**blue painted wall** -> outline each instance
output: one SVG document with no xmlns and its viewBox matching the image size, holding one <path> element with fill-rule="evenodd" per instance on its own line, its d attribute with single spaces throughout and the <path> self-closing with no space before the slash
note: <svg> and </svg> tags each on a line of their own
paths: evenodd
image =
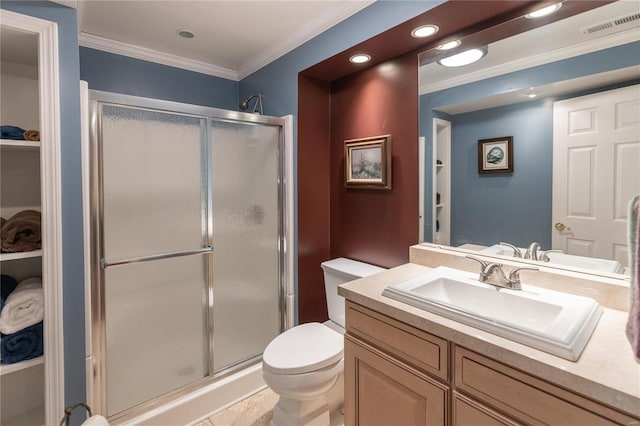
<svg viewBox="0 0 640 426">
<path fill-rule="evenodd" d="M 53 3 L 42 1 L 0 1 L 0 8 L 58 23 L 60 82 L 61 147 L 62 227 L 64 349 L 65 405 L 85 401 L 85 366 L 84 293 L 83 234 L 80 117 L 79 63 L 76 10 Z"/>
<path fill-rule="evenodd" d="M 556 98 L 508 107 L 444 118 L 454 122 L 452 137 L 452 188 L 451 245 L 470 243 L 490 245 L 502 240 L 527 245 L 532 241 L 537 241 L 549 249 L 551 242 L 551 163 L 537 158 L 538 167 L 532 169 L 526 164 L 519 168 L 520 155 L 529 155 L 534 138 L 543 133 L 548 134 L 548 139 L 541 139 L 537 144 L 552 144 L 552 101 L 593 93 L 593 90 Z M 430 242 L 432 233 L 431 218 L 431 157 L 432 119 L 444 115 L 435 110 L 439 107 L 495 95 L 507 92 L 640 64 L 640 41 L 556 62 L 420 96 L 420 135 L 426 136 L 425 177 L 425 240 Z M 511 178 L 506 175 L 477 176 L 477 156 L 469 169 L 470 140 L 477 144 L 477 139 L 514 135 L 515 170 Z M 526 194 L 527 205 L 533 208 L 523 210 L 520 203 L 497 202 L 492 207 L 472 204 L 467 200 L 491 199 L 501 187 L 515 194 Z M 512 129 L 523 129 L 531 127 L 531 123 L 537 123 L 532 134 L 525 133 L 517 139 Z M 526 226 L 511 226 L 505 220 L 509 217 L 519 217 Z M 547 196 L 538 186 L 533 188 L 526 182 L 539 181 L 549 192 Z M 552 145 L 535 145 L 543 152 L 551 153 Z M 597 90 L 607 90 L 620 86 L 615 85 Z M 458 165 L 456 161 L 466 161 L 465 165 Z M 483 226 L 474 225 L 482 219 Z M 473 155 L 477 155 L 477 145 L 475 145 Z M 471 173 L 476 173 L 476 179 L 471 179 Z M 499 114 L 504 114 L 506 119 L 500 119 Z M 510 119 L 506 114 L 514 114 Z M 513 126 L 517 121 L 521 125 Z M 470 129 L 477 133 L 475 137 Z M 548 127 L 543 127 L 548 120 Z"/>
<path fill-rule="evenodd" d="M 233 110 L 238 110 L 238 82 L 208 75 L 93 49 L 80 47 L 80 79 L 87 81 L 90 89 L 172 101 Z"/>
<path fill-rule="evenodd" d="M 453 116 L 452 135 L 451 194 L 452 198 L 451 227 L 451 245 L 456 246 L 467 243 L 490 245 L 505 241 L 523 247 L 536 240 L 545 248 L 550 248 L 551 238 L 552 166 L 553 114 L 551 101 L 543 100 L 472 112 Z M 514 174 L 479 175 L 477 165 L 477 153 L 478 139 L 487 139 L 504 136 L 514 136 Z"/>
</svg>

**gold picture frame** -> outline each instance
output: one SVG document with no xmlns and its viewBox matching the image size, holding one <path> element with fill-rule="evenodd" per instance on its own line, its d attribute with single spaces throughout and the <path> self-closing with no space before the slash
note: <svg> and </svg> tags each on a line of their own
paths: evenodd
<svg viewBox="0 0 640 426">
<path fill-rule="evenodd" d="M 384 135 L 372 137 L 353 139 L 344 141 L 345 149 L 345 187 L 350 188 L 390 190 L 392 187 L 392 174 L 391 135 Z"/>
</svg>

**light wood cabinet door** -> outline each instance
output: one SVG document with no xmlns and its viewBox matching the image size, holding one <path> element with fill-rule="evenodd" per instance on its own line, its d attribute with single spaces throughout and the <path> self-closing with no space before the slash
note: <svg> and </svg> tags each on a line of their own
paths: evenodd
<svg viewBox="0 0 640 426">
<path fill-rule="evenodd" d="M 362 342 L 357 341 L 349 336 L 345 336 L 345 425 L 377 426 L 400 425 L 432 425 L 437 426 L 446 424 L 448 392 L 448 388 L 409 366 Z"/>
</svg>

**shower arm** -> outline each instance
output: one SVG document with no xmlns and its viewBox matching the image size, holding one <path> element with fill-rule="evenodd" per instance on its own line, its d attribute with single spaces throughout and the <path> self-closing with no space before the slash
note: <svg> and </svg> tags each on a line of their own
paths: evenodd
<svg viewBox="0 0 640 426">
<path fill-rule="evenodd" d="M 244 111 L 248 110 L 250 101 L 256 98 L 253 108 L 252 113 L 256 113 L 257 108 L 260 115 L 264 115 L 263 110 L 263 103 L 262 105 L 263 93 L 258 93 L 250 96 L 241 103 L 239 105 L 240 110 Z"/>
</svg>

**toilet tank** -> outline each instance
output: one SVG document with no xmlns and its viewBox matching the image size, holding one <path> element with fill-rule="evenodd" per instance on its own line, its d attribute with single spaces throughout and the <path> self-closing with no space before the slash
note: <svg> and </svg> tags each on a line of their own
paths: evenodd
<svg viewBox="0 0 640 426">
<path fill-rule="evenodd" d="M 339 285 L 356 279 L 365 277 L 385 270 L 386 269 L 369 264 L 345 258 L 338 258 L 321 263 L 321 266 L 323 270 L 329 319 L 344 328 L 345 326 L 345 307 L 344 298 L 338 295 L 337 291 Z"/>
</svg>

